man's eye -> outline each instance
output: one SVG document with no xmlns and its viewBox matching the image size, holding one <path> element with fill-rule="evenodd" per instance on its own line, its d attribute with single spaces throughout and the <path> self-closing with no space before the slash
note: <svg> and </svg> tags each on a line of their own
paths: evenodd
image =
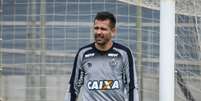
<svg viewBox="0 0 201 101">
<path fill-rule="evenodd" d="M 100 28 L 98 27 L 94 27 L 95 30 L 96 28 L 96 30 Z"/>
<path fill-rule="evenodd" d="M 101 28 L 101 30 L 106 30 L 106 28 Z"/>
</svg>

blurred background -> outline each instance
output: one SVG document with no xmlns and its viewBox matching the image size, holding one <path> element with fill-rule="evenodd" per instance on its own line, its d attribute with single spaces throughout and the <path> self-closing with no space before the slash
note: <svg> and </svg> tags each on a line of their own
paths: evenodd
<svg viewBox="0 0 201 101">
<path fill-rule="evenodd" d="M 93 41 L 93 35 L 92 31 L 93 19 L 96 13 L 100 11 L 109 11 L 115 14 L 117 18 L 117 35 L 114 40 L 127 46 L 130 48 L 135 56 L 139 84 L 140 86 L 140 97 L 141 101 L 159 101 L 159 46 L 160 0 L 0 0 L 0 101 L 63 101 L 69 79 L 71 74 L 72 66 L 75 55 L 79 48 Z M 200 0 L 176 0 L 176 26 L 175 35 L 176 42 L 175 59 L 175 101 L 201 101 L 201 47 L 201 13 Z"/>
</svg>

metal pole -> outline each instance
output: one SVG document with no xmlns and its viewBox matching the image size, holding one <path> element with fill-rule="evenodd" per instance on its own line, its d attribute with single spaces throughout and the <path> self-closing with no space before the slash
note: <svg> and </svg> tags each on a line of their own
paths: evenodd
<svg viewBox="0 0 201 101">
<path fill-rule="evenodd" d="M 45 37 L 45 14 L 46 6 L 46 2 L 45 0 L 41 0 L 40 7 L 40 27 L 41 25 L 40 29 L 41 27 L 40 32 L 40 49 L 41 47 L 40 52 L 41 50 L 40 55 L 40 88 L 41 86 L 40 91 L 40 100 L 42 101 L 46 101 L 46 80 L 45 69 L 46 71 L 45 67 L 46 69 L 45 62 L 46 62 L 45 55 L 46 51 L 45 53 L 46 48 L 46 44 L 45 39 L 46 35 Z"/>
<path fill-rule="evenodd" d="M 136 64 L 139 70 L 139 76 L 138 76 L 140 80 L 140 101 L 143 101 L 143 73 L 142 58 L 142 31 L 141 33 L 142 25 L 142 21 L 141 17 L 142 19 L 142 15 L 141 2 L 142 4 L 141 0 L 137 0 L 136 15 L 136 22 L 137 38 L 137 47 L 136 45 L 137 49 Z"/>
<path fill-rule="evenodd" d="M 3 69 L 2 56 L 3 55 L 2 50 L 2 45 L 3 39 L 2 38 L 2 34 L 3 30 L 2 32 L 3 28 L 3 25 L 0 23 L 0 101 L 4 99 L 2 98 L 3 96 L 3 82 L 4 84 L 3 78 L 3 74 L 2 76 Z M 3 0 L 1 0 L 0 3 L 0 22 L 3 22 L 2 21 L 2 20 L 3 16 L 2 18 L 3 14 L 2 15 L 3 11 Z"/>
<path fill-rule="evenodd" d="M 174 101 L 174 80 L 175 82 L 174 76 L 175 54 L 175 0 L 160 0 L 160 70 L 159 89 L 159 101 Z"/>
<path fill-rule="evenodd" d="M 35 98 L 36 92 L 35 86 L 36 84 L 35 77 L 36 79 L 34 72 L 35 74 L 34 70 L 35 66 L 34 68 L 34 62 L 36 62 L 36 57 L 34 51 L 35 53 L 35 43 L 36 35 L 35 37 L 36 31 L 35 25 L 36 21 L 36 16 L 35 18 L 36 10 L 36 5 L 35 0 L 28 0 L 27 3 L 28 6 L 27 11 L 27 15 L 29 15 L 30 13 L 31 21 L 29 26 L 29 23 L 28 23 L 27 28 L 28 31 L 27 36 L 28 41 L 26 45 L 26 47 L 28 51 L 26 54 L 26 65 L 27 63 L 26 71 L 27 75 L 26 73 L 26 101 L 33 100 L 33 101 L 37 98 Z M 27 16 L 27 22 L 30 22 L 29 21 L 29 16 Z M 30 31 L 29 29 L 30 27 Z"/>
</svg>

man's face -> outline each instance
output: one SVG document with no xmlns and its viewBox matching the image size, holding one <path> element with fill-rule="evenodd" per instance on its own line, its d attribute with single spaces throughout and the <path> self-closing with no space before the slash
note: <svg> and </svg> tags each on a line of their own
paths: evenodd
<svg viewBox="0 0 201 101">
<path fill-rule="evenodd" d="M 113 35 L 114 37 L 115 32 L 115 28 L 111 28 L 110 25 L 110 20 L 95 20 L 94 25 L 94 32 L 95 36 L 94 34 L 95 40 L 95 42 L 99 45 L 105 45 L 109 42 L 111 42 Z"/>
</svg>

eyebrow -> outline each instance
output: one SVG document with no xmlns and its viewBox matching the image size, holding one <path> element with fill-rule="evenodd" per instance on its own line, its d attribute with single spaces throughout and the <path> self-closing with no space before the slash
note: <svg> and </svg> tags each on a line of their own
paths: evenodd
<svg viewBox="0 0 201 101">
<path fill-rule="evenodd" d="M 97 29 L 106 30 L 107 28 L 95 26 L 94 29 Z"/>
</svg>

